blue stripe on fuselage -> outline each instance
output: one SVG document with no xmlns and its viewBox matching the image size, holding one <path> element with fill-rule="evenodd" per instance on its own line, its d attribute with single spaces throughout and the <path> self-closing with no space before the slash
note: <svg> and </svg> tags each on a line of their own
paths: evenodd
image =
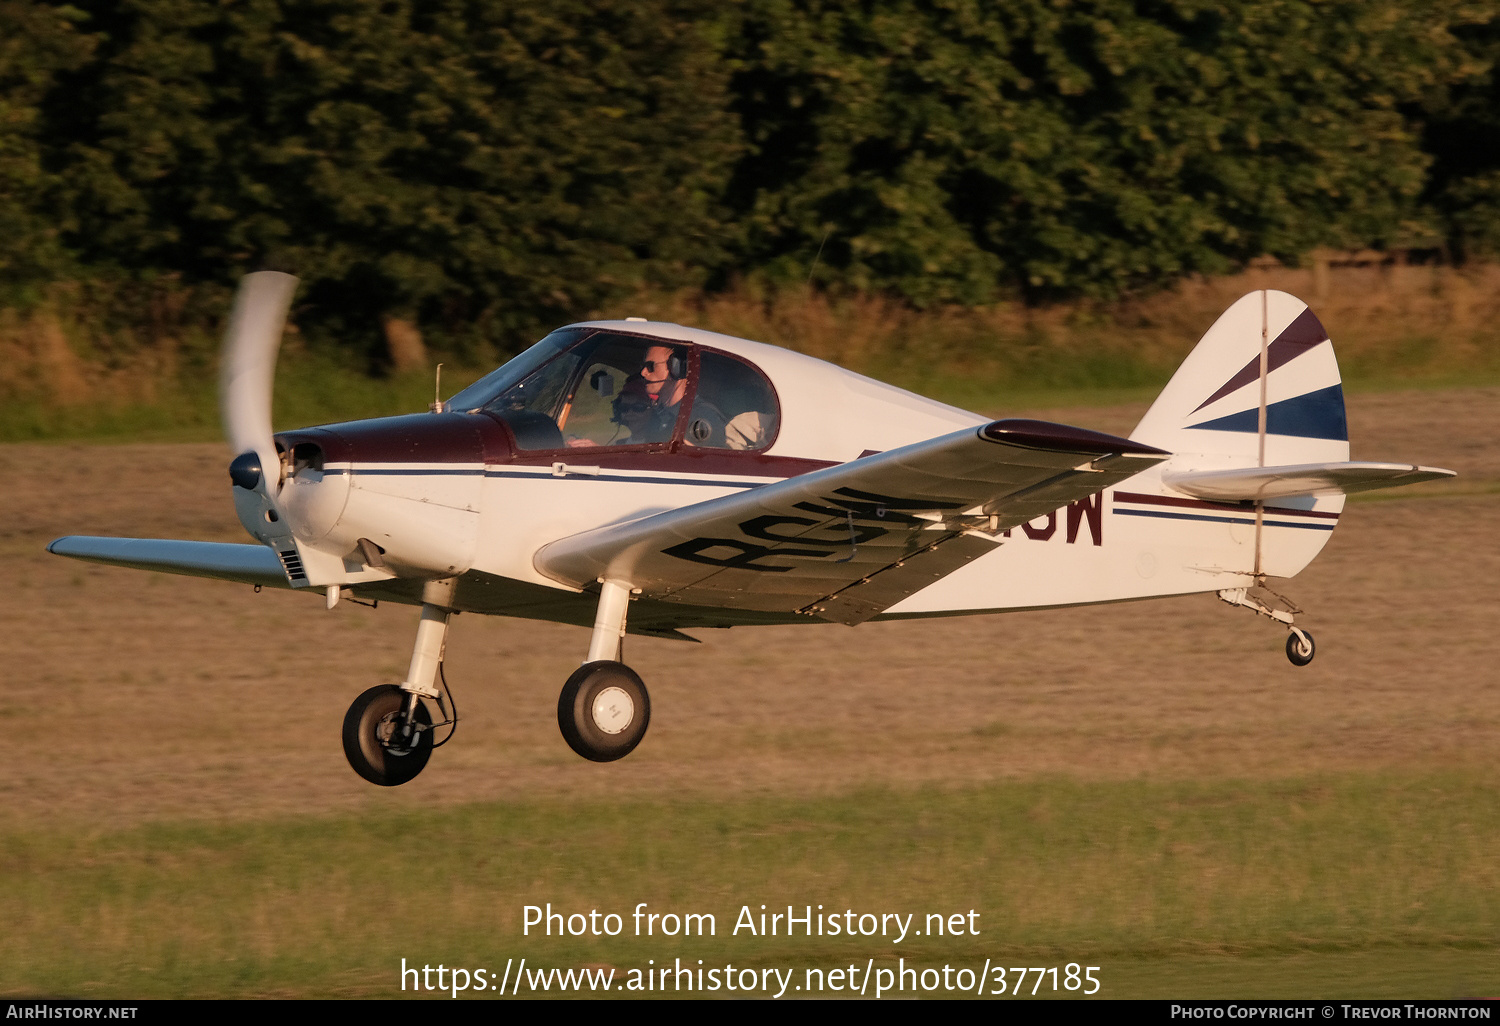
<svg viewBox="0 0 1500 1026">
<path fill-rule="evenodd" d="M 1254 526 L 1255 519 L 1236 518 L 1158 511 L 1123 509 L 1116 507 L 1112 512 L 1121 515 L 1200 521 Z M 1274 527 L 1288 527 L 1329 531 L 1333 531 L 1335 524 L 1292 523 L 1265 519 L 1263 525 Z"/>
<path fill-rule="evenodd" d="M 712 477 L 702 478 L 676 478 L 636 475 L 605 474 L 593 475 L 573 472 L 559 475 L 547 470 L 529 471 L 423 468 L 377 468 L 356 467 L 326 469 L 324 475 L 351 474 L 361 476 L 482 476 L 490 478 L 513 478 L 543 480 L 598 481 L 676 485 L 724 487 L 746 489 L 758 488 L 775 481 L 747 481 Z"/>
</svg>

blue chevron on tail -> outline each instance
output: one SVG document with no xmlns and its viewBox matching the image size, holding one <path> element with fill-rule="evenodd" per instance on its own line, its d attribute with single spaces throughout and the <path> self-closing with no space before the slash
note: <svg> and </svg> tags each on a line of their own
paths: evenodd
<svg viewBox="0 0 1500 1026">
<path fill-rule="evenodd" d="M 1132 438 L 1176 453 L 1202 456 L 1206 467 L 1268 466 L 1346 461 L 1349 457 L 1348 432 L 1340 374 L 1327 331 L 1306 304 L 1284 292 L 1264 291 L 1248 294 L 1230 307 L 1204 336 L 1133 433 Z"/>
</svg>

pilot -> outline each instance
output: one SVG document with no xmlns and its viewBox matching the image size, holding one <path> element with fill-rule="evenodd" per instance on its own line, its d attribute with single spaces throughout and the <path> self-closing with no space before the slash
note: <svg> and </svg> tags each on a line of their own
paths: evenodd
<svg viewBox="0 0 1500 1026">
<path fill-rule="evenodd" d="M 649 347 L 643 357 L 639 377 L 651 399 L 648 424 L 642 439 L 649 442 L 665 441 L 671 438 L 676 425 L 681 403 L 686 392 L 686 354 L 669 346 L 660 345 Z M 690 446 L 724 447 L 725 418 L 716 406 L 701 397 L 694 403 L 683 441 Z"/>
<path fill-rule="evenodd" d="M 658 345 L 649 347 L 643 356 L 638 378 L 642 383 L 649 402 L 647 420 L 640 440 L 651 442 L 665 441 L 671 438 L 686 389 L 686 355 L 669 347 Z"/>
<path fill-rule="evenodd" d="M 627 437 L 598 442 L 585 437 L 575 437 L 568 440 L 569 447 L 591 447 L 597 445 L 646 444 L 670 441 L 674 432 L 681 401 L 686 390 L 685 369 L 686 357 L 667 346 L 653 346 L 646 351 L 638 371 L 627 378 L 612 402 L 611 420 L 627 431 Z"/>
</svg>

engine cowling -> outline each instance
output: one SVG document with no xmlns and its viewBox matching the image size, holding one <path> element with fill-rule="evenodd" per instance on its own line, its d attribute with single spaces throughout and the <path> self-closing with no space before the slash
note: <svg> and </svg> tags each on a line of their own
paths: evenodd
<svg viewBox="0 0 1500 1026">
<path fill-rule="evenodd" d="M 420 575 L 462 573 L 472 565 L 479 527 L 485 459 L 482 429 L 488 418 L 447 413 L 414 415 L 344 423 L 280 434 L 277 439 L 288 469 L 279 500 L 297 540 L 355 563 L 364 562 L 361 538 L 378 545 L 383 562 L 393 570 Z"/>
</svg>

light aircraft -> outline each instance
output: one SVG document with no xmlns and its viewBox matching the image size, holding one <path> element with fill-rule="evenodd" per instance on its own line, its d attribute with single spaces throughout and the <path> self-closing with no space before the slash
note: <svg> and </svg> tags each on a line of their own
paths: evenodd
<svg viewBox="0 0 1500 1026">
<path fill-rule="evenodd" d="M 1291 662 L 1310 663 L 1315 643 L 1266 580 L 1297 575 L 1328 542 L 1349 493 L 1452 476 L 1450 471 L 1405 464 L 1351 462 L 1340 375 L 1326 331 L 1306 305 L 1285 292 L 1255 291 L 1233 304 L 1199 342 L 1128 439 L 1033 419 L 986 419 L 791 351 L 698 329 L 631 318 L 565 326 L 429 412 L 272 433 L 273 367 L 297 279 L 271 271 L 244 278 L 226 332 L 220 387 L 235 509 L 257 545 L 74 536 L 56 539 L 49 551 L 82 560 L 319 593 L 330 609 L 344 598 L 421 606 L 407 679 L 370 688 L 354 700 L 343 722 L 343 749 L 356 773 L 377 785 L 400 785 L 420 773 L 455 711 L 440 672 L 451 615 L 461 611 L 593 625 L 586 657 L 562 687 L 557 714 L 563 738 L 580 756 L 603 763 L 626 755 L 640 743 L 651 717 L 647 687 L 621 657 L 626 633 L 689 640 L 683 629 L 951 616 L 1209 592 L 1285 625 Z"/>
</svg>

